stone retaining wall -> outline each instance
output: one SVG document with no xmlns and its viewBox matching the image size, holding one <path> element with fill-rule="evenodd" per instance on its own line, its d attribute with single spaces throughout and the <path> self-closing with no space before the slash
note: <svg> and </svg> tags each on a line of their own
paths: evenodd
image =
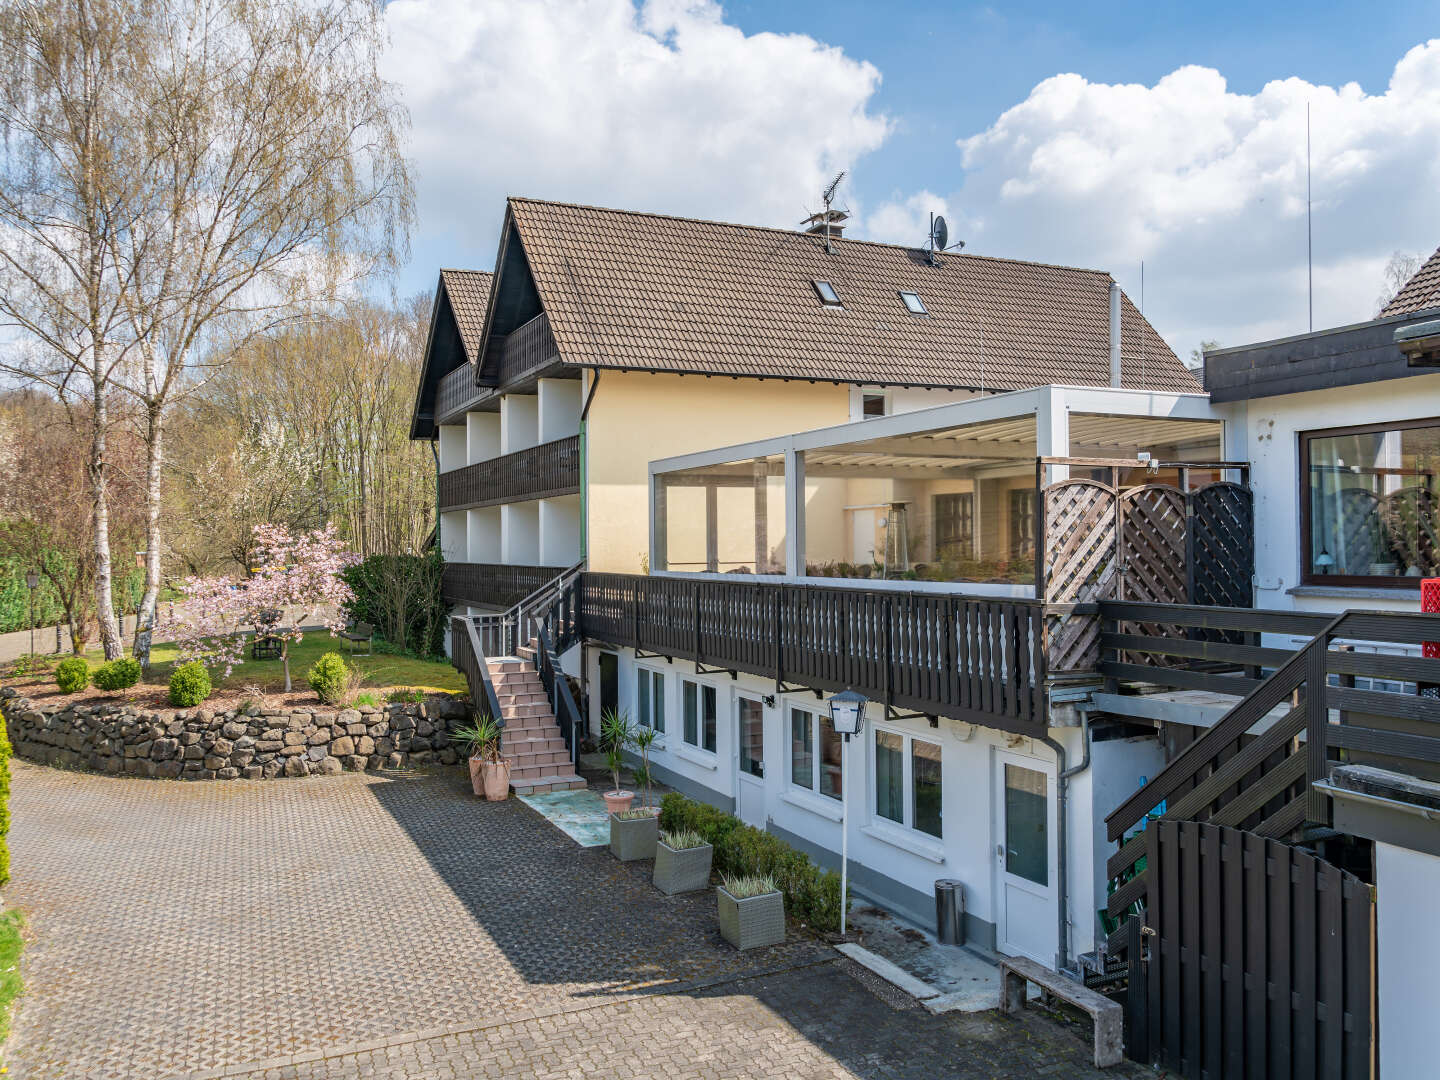
<svg viewBox="0 0 1440 1080">
<path fill-rule="evenodd" d="M 36 704 L 6 687 L 0 691 L 0 707 L 16 756 L 41 763 L 109 773 L 173 779 L 264 779 L 459 762 L 460 756 L 448 733 L 466 723 L 466 701 L 437 695 L 420 704 L 395 704 L 339 710 L 303 709 L 276 711 L 148 710 L 125 704 Z"/>
</svg>

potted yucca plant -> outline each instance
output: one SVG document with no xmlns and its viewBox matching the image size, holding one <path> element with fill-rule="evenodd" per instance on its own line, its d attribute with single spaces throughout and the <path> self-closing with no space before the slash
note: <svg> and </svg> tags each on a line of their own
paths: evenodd
<svg viewBox="0 0 1440 1080">
<path fill-rule="evenodd" d="M 621 788 L 621 774 L 624 768 L 624 750 L 631 742 L 633 735 L 632 724 L 627 713 L 611 709 L 602 716 L 601 727 L 601 742 L 608 770 L 613 777 L 613 789 L 602 794 L 607 809 L 612 815 L 628 810 L 635 797 L 635 793 Z"/>
<path fill-rule="evenodd" d="M 480 715 L 471 726 L 458 729 L 450 737 L 461 745 L 468 758 L 473 793 L 492 801 L 502 801 L 508 796 L 511 764 L 502 757 L 501 748 L 502 725 L 489 715 Z"/>
<path fill-rule="evenodd" d="M 713 846 L 705 841 L 701 835 L 692 830 L 660 831 L 655 851 L 655 863 L 652 881 L 658 889 L 668 895 L 701 890 L 708 886 L 713 856 Z"/>
<path fill-rule="evenodd" d="M 651 806 L 652 775 L 648 754 L 658 734 L 652 727 L 641 727 L 629 730 L 629 741 L 640 753 L 640 764 L 631 771 L 637 786 L 642 786 L 645 793 L 640 807 L 627 809 L 611 815 L 610 844 L 612 853 L 622 861 L 655 858 L 658 838 L 659 807 Z"/>
<path fill-rule="evenodd" d="M 762 875 L 733 877 L 726 875 L 717 889 L 718 919 L 722 936 L 736 948 L 742 950 L 782 943 L 785 937 L 785 920 L 783 896 L 772 877 Z"/>
</svg>

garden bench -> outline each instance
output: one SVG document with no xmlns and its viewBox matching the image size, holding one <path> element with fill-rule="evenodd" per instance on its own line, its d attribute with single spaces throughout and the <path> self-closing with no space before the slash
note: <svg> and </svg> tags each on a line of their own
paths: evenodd
<svg viewBox="0 0 1440 1080">
<path fill-rule="evenodd" d="M 357 655 L 354 648 L 358 642 L 363 641 L 367 643 L 367 653 L 358 655 L 371 655 L 373 651 L 373 625 L 363 622 L 358 622 L 353 624 L 340 635 L 349 645 L 351 656 Z"/>
<path fill-rule="evenodd" d="M 1001 983 L 999 1006 L 1001 1013 L 1018 1013 L 1024 1006 L 1027 984 L 1032 983 L 1090 1016 L 1094 1026 L 1094 1065 L 1101 1068 L 1121 1063 L 1123 1056 L 1123 1010 L 1120 1004 L 1089 988 L 1032 960 L 1018 957 L 1000 957 L 999 964 Z"/>
</svg>

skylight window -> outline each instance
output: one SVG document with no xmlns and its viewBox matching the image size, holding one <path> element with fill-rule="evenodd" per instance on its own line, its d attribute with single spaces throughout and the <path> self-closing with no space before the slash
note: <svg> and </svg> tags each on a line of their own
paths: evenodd
<svg viewBox="0 0 1440 1080">
<path fill-rule="evenodd" d="M 828 280 L 813 280 L 812 284 L 823 303 L 827 306 L 839 307 L 843 306 L 837 292 Z"/>
<path fill-rule="evenodd" d="M 913 315 L 924 315 L 928 314 L 927 310 L 916 292 L 900 291 L 899 294 L 907 309 Z"/>
</svg>

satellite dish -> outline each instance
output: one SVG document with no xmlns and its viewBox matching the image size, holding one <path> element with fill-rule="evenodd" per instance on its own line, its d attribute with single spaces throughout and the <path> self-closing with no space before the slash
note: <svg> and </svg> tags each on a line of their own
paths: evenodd
<svg viewBox="0 0 1440 1080">
<path fill-rule="evenodd" d="M 936 214 L 932 226 L 932 242 L 935 250 L 942 251 L 948 246 L 948 228 L 944 217 Z"/>
</svg>

